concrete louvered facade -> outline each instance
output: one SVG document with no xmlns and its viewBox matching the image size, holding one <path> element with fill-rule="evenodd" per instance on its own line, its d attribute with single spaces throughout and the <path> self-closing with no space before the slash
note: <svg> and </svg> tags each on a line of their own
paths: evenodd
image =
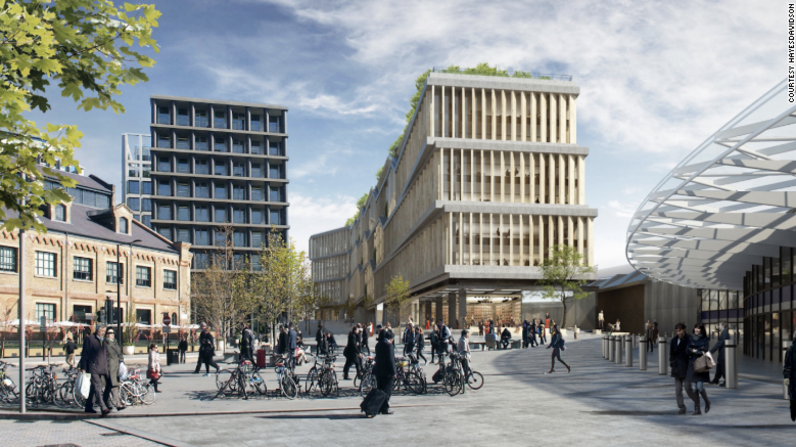
<svg viewBox="0 0 796 447">
<path fill-rule="evenodd" d="M 549 257 L 552 245 L 563 244 L 578 248 L 589 264 L 594 264 L 593 220 L 598 214 L 585 203 L 585 161 L 589 149 L 577 144 L 577 100 L 580 90 L 574 82 L 543 79 L 528 79 L 437 73 L 430 74 L 396 157 L 388 159 L 357 220 L 353 225 L 312 236 L 309 243 L 314 278 L 320 290 L 337 303 L 358 302 L 368 295 L 376 306 L 383 302 L 384 286 L 398 273 L 409 281 L 413 297 L 411 312 L 417 318 L 436 318 L 450 321 L 467 316 L 467 296 L 518 299 L 523 290 L 533 289 L 541 274 L 539 266 Z"/>
</svg>

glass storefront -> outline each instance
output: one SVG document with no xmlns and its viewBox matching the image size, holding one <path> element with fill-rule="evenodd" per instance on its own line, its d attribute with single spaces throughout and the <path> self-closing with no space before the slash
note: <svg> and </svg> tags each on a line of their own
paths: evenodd
<svg viewBox="0 0 796 447">
<path fill-rule="evenodd" d="M 710 334 L 711 339 L 716 339 L 718 335 L 718 323 L 723 321 L 727 323 L 729 334 L 738 343 L 742 343 L 744 330 L 743 325 L 743 309 L 738 308 L 740 292 L 731 290 L 702 289 L 698 289 L 697 294 L 698 299 L 700 320 L 705 326 L 706 331 Z"/>
<path fill-rule="evenodd" d="M 744 276 L 743 305 L 744 318 L 743 324 L 748 333 L 754 335 L 743 342 L 744 354 L 764 360 L 778 362 L 782 362 L 782 348 L 786 342 L 793 340 L 796 314 L 793 310 L 795 293 L 793 268 L 796 254 L 796 250 L 789 247 L 780 247 L 780 258 L 764 257 L 761 265 L 754 265 Z"/>
</svg>

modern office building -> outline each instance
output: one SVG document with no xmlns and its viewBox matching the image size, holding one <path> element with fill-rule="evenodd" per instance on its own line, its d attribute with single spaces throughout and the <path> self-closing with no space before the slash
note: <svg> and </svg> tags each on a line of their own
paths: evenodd
<svg viewBox="0 0 796 447">
<path fill-rule="evenodd" d="M 71 321 L 91 324 L 109 299 L 116 310 L 118 284 L 121 283 L 120 310 L 115 315 L 126 314 L 128 309 L 135 306 L 135 316 L 141 324 L 161 324 L 163 315 L 169 315 L 174 324 L 186 324 L 190 317 L 190 269 L 191 261 L 190 244 L 171 242 L 133 219 L 133 212 L 124 204 L 114 205 L 114 186 L 95 176 L 63 172 L 64 176 L 74 179 L 77 185 L 66 189 L 72 198 L 72 202 L 46 207 L 40 220 L 48 232 L 40 234 L 29 230 L 22 235 L 23 242 L 18 231 L 0 230 L 0 307 L 8 311 L 7 318 L 16 318 L 20 283 L 19 278 L 20 270 L 26 276 L 26 320 Z M 38 179 L 48 188 L 60 188 L 58 178 L 43 175 Z M 14 211 L 6 210 L 7 219 L 16 216 Z"/>
<path fill-rule="evenodd" d="M 218 232 L 223 225 L 232 225 L 236 259 L 256 253 L 267 240 L 267 234 L 273 227 L 287 239 L 288 224 L 286 130 L 286 107 L 276 105 L 165 96 L 151 96 L 151 171 L 151 227 L 166 238 L 193 243 L 195 269 L 204 268 L 215 245 L 224 244 L 223 233 Z M 251 256 L 253 267 L 259 268 L 259 257 Z M 127 182 L 125 188 L 135 188 L 136 184 Z M 139 196 L 130 195 L 127 200 L 137 200 Z M 124 162 L 130 166 L 134 158 Z M 142 174 L 145 164 L 141 158 Z"/>
<path fill-rule="evenodd" d="M 385 287 L 397 274 L 409 282 L 412 297 L 402 320 L 410 313 L 417 319 L 438 318 L 454 324 L 458 318 L 520 318 L 522 292 L 538 289 L 537 282 L 541 277 L 540 264 L 550 256 L 552 245 L 562 244 L 577 248 L 591 266 L 594 259 L 593 221 L 598 211 L 585 205 L 585 160 L 589 150 L 577 144 L 576 100 L 581 89 L 568 77 L 564 80 L 482 76 L 434 72 L 430 74 L 396 156 L 388 160 L 353 225 L 311 236 L 309 248 L 313 277 L 320 290 L 339 306 L 349 301 L 369 304 L 368 313 L 380 321 Z M 499 302 L 501 306 L 477 306 Z"/>
<path fill-rule="evenodd" d="M 134 219 L 151 228 L 153 183 L 150 175 L 152 168 L 152 162 L 150 149 L 151 136 L 146 134 L 124 133 L 122 137 L 122 200 L 134 213 Z"/>
<path fill-rule="evenodd" d="M 796 106 L 788 100 L 788 83 L 782 81 L 712 135 L 669 173 L 655 188 L 637 210 L 628 228 L 626 257 L 636 269 L 655 279 L 695 288 L 726 290 L 728 298 L 740 293 L 741 301 L 735 310 L 731 304 L 722 309 L 722 294 L 715 297 L 702 295 L 703 306 L 699 315 L 703 322 L 716 322 L 726 318 L 742 319 L 743 346 L 745 354 L 766 360 L 781 361 L 783 343 L 792 340 L 796 323 L 794 310 L 793 267 L 796 263 L 796 231 L 794 161 L 796 153 Z"/>
</svg>

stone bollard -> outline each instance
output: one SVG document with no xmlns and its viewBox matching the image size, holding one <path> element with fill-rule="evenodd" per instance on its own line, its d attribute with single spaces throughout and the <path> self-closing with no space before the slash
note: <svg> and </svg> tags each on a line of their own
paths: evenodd
<svg viewBox="0 0 796 447">
<path fill-rule="evenodd" d="M 733 339 L 725 341 L 725 385 L 727 389 L 737 389 L 738 385 L 737 353 L 737 344 Z"/>
<path fill-rule="evenodd" d="M 666 335 L 658 337 L 658 344 L 659 352 L 658 356 L 659 368 L 659 375 L 666 375 L 668 372 L 668 360 L 666 357 L 667 350 L 666 347 Z"/>
<path fill-rule="evenodd" d="M 633 367 L 633 336 L 629 335 L 625 337 L 625 367 Z"/>
<path fill-rule="evenodd" d="M 646 336 L 642 335 L 640 338 L 639 349 L 639 369 L 643 371 L 647 371 L 647 344 L 648 342 Z"/>
<path fill-rule="evenodd" d="M 638 334 L 634 334 L 633 337 L 633 346 L 634 348 L 638 347 L 639 343 L 639 336 Z"/>
<path fill-rule="evenodd" d="M 613 336 L 612 336 L 607 339 L 608 347 L 608 355 L 607 360 L 611 362 L 613 362 L 615 359 L 616 352 L 614 339 L 617 337 Z"/>
<path fill-rule="evenodd" d="M 615 339 L 615 351 L 616 349 L 615 363 L 621 365 L 623 356 L 622 336 L 616 336 Z"/>
<path fill-rule="evenodd" d="M 607 358 L 608 354 L 607 353 L 607 335 L 602 335 L 601 340 L 601 344 L 602 356 L 603 358 Z"/>
</svg>

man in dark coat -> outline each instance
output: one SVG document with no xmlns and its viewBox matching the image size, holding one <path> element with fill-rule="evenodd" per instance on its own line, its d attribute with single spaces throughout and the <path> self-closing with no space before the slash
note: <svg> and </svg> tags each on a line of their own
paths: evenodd
<svg viewBox="0 0 796 447">
<path fill-rule="evenodd" d="M 671 370 L 671 375 L 675 380 L 675 391 L 677 404 L 680 410 L 678 414 L 685 414 L 686 410 L 682 390 L 684 385 L 690 399 L 692 395 L 691 388 L 691 384 L 685 381 L 687 374 L 689 362 L 689 355 L 687 349 L 689 342 L 689 337 L 686 333 L 686 326 L 681 322 L 676 325 L 676 336 L 671 340 L 670 345 L 669 362 Z"/>
<path fill-rule="evenodd" d="M 291 365 L 295 366 L 296 358 L 296 351 L 298 347 L 298 335 L 294 327 L 293 321 L 288 324 L 287 343 L 287 347 Z"/>
<path fill-rule="evenodd" d="M 351 380 L 349 376 L 349 372 L 351 365 L 355 365 L 357 376 L 359 376 L 361 372 L 360 359 L 362 355 L 360 348 L 358 333 L 361 329 L 355 326 L 349 333 L 347 344 L 344 351 L 344 355 L 346 359 L 344 366 L 343 373 L 344 377 L 343 380 Z"/>
<path fill-rule="evenodd" d="M 786 382 L 790 401 L 790 413 L 792 421 L 796 422 L 796 339 L 794 339 L 794 343 L 787 349 L 785 356 L 783 368 L 783 376 Z"/>
<path fill-rule="evenodd" d="M 241 338 L 240 347 L 240 353 L 242 359 L 246 359 L 253 362 L 254 361 L 253 354 L 253 335 L 250 329 L 246 325 L 242 325 L 243 327 Z"/>
<path fill-rule="evenodd" d="M 382 390 L 387 396 L 379 411 L 380 414 L 393 414 L 389 406 L 389 402 L 397 372 L 396 370 L 394 345 L 392 344 L 393 336 L 393 332 L 384 330 L 379 333 L 378 341 L 376 345 L 375 365 L 373 371 L 375 377 L 377 382 L 377 389 Z"/>
<path fill-rule="evenodd" d="M 206 370 L 205 376 L 209 376 L 209 367 L 213 366 L 217 372 L 220 368 L 213 359 L 215 347 L 213 335 L 210 333 L 209 328 L 206 323 L 202 322 L 200 325 L 202 331 L 199 337 L 199 344 L 200 344 L 198 360 L 194 374 L 199 373 L 203 362 Z"/>
<path fill-rule="evenodd" d="M 718 356 L 716 358 L 716 372 L 711 383 L 719 384 L 720 377 L 721 378 L 726 380 L 725 371 L 725 341 L 729 340 L 730 338 L 726 323 L 721 321 L 718 326 L 720 334 L 717 342 L 710 351 L 711 354 L 718 352 Z M 719 386 L 726 386 L 723 381 Z"/>
<path fill-rule="evenodd" d="M 527 320 L 524 320 L 522 326 L 522 347 L 527 349 L 528 345 L 528 328 L 529 324 Z"/>
<path fill-rule="evenodd" d="M 86 338 L 84 342 L 79 365 L 80 372 L 87 372 L 91 374 L 91 386 L 89 395 L 86 400 L 85 409 L 85 413 L 97 413 L 94 409 L 94 405 L 98 405 L 101 409 L 102 415 L 106 415 L 111 412 L 106 403 L 109 399 L 112 387 L 108 373 L 108 364 L 107 349 L 104 338 L 105 332 L 105 326 L 99 326 L 94 335 Z"/>
<path fill-rule="evenodd" d="M 287 350 L 287 331 L 284 326 L 280 324 L 279 327 L 279 333 L 277 341 L 277 345 L 275 351 L 277 354 L 284 355 Z"/>
<path fill-rule="evenodd" d="M 537 327 L 536 323 L 536 319 L 532 319 L 532 321 L 529 326 L 529 342 L 531 347 L 535 347 L 538 346 L 537 340 L 536 339 Z"/>
</svg>

